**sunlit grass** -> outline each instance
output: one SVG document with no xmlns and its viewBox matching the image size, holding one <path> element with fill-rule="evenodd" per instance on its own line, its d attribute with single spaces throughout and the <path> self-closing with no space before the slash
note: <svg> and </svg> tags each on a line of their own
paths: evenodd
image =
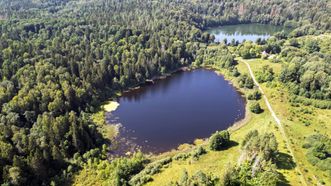
<svg viewBox="0 0 331 186">
<path fill-rule="evenodd" d="M 118 108 L 119 104 L 118 102 L 114 101 L 110 101 L 106 103 L 103 107 L 106 112 L 110 112 L 114 111 Z"/>
<path fill-rule="evenodd" d="M 103 135 L 104 138 L 109 139 L 113 139 L 118 135 L 119 131 L 119 126 L 115 124 L 107 124 L 105 118 L 105 113 L 114 111 L 118 108 L 119 104 L 118 102 L 114 101 L 108 101 L 107 103 L 101 106 L 101 110 L 93 114 L 91 117 L 94 123 L 97 124 L 99 132 Z"/>
<path fill-rule="evenodd" d="M 103 110 L 100 111 L 95 113 L 91 116 L 92 120 L 95 124 L 97 124 L 99 132 L 103 135 L 103 137 L 110 140 L 115 138 L 118 134 L 119 130 L 119 126 L 115 124 L 107 124 L 105 120 L 105 111 Z"/>
</svg>

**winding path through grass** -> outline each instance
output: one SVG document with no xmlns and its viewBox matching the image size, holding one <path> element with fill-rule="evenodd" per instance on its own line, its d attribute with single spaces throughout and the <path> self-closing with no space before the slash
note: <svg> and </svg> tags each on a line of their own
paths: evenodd
<svg viewBox="0 0 331 186">
<path fill-rule="evenodd" d="M 289 144 L 289 140 L 285 132 L 283 125 L 282 125 L 280 120 L 277 116 L 272 108 L 270 103 L 263 90 L 257 81 L 251 68 L 248 62 L 243 60 L 239 60 L 242 61 L 246 65 L 249 71 L 249 73 L 254 83 L 258 88 L 262 94 L 263 96 L 263 98 L 271 114 L 280 130 L 283 138 L 285 141 L 286 146 L 290 153 L 293 159 L 293 161 L 296 165 L 296 170 L 300 175 L 300 179 L 302 184 L 306 186 L 307 186 L 306 180 L 305 179 L 299 167 L 299 165 L 295 157 L 292 149 L 290 145 Z"/>
</svg>

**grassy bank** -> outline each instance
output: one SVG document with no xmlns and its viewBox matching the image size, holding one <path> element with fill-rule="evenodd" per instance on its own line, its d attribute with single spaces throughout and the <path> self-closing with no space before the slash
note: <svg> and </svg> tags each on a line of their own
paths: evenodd
<svg viewBox="0 0 331 186">
<path fill-rule="evenodd" d="M 112 101 L 108 101 L 102 104 L 98 110 L 98 111 L 92 114 L 91 117 L 92 121 L 97 125 L 97 130 L 102 134 L 105 139 L 113 140 L 114 139 L 118 136 L 119 132 L 119 124 L 113 123 L 107 123 L 106 118 L 106 113 L 108 112 L 110 113 L 116 110 L 119 105 L 119 103 L 113 100 Z M 117 96 L 121 95 L 118 93 L 114 95 Z"/>
</svg>

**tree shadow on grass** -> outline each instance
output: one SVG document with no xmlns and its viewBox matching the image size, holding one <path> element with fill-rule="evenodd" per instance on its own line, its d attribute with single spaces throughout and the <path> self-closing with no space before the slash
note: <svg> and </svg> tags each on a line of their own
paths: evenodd
<svg viewBox="0 0 331 186">
<path fill-rule="evenodd" d="M 292 156 L 289 156 L 291 155 L 285 153 L 279 152 L 277 156 L 276 163 L 278 169 L 283 169 L 290 170 L 295 168 L 296 166 L 295 162 L 293 160 Z"/>
<path fill-rule="evenodd" d="M 290 186 L 289 182 L 285 177 L 283 174 L 279 173 L 279 180 L 276 185 L 279 186 Z"/>
<path fill-rule="evenodd" d="M 278 152 L 276 160 L 276 165 L 278 169 L 293 170 L 296 166 L 295 162 L 293 161 L 293 157 L 288 154 L 280 152 Z M 279 181 L 277 182 L 277 186 L 288 186 L 290 185 L 288 180 L 287 180 L 283 174 L 279 173 Z"/>
<path fill-rule="evenodd" d="M 239 143 L 235 141 L 230 140 L 225 147 L 223 147 L 219 150 L 226 150 L 238 145 L 239 145 Z"/>
</svg>

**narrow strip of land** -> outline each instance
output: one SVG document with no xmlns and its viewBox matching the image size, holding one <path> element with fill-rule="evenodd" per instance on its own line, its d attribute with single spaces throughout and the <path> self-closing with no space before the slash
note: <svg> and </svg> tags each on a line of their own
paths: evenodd
<svg viewBox="0 0 331 186">
<path fill-rule="evenodd" d="M 254 83 L 258 88 L 262 94 L 263 96 L 263 98 L 269 110 L 277 125 L 281 132 L 283 139 L 284 137 L 285 143 L 285 144 L 291 155 L 293 159 L 293 161 L 296 165 L 296 171 L 300 174 L 300 178 L 301 182 L 303 185 L 307 185 L 306 181 L 299 167 L 299 165 L 295 157 L 292 149 L 290 145 L 289 144 L 289 140 L 286 134 L 283 126 L 280 120 L 277 116 L 272 108 L 270 103 L 263 90 L 257 81 L 252 70 L 250 66 L 246 61 L 241 61 L 244 62 L 248 69 L 250 75 L 253 80 Z"/>
</svg>

